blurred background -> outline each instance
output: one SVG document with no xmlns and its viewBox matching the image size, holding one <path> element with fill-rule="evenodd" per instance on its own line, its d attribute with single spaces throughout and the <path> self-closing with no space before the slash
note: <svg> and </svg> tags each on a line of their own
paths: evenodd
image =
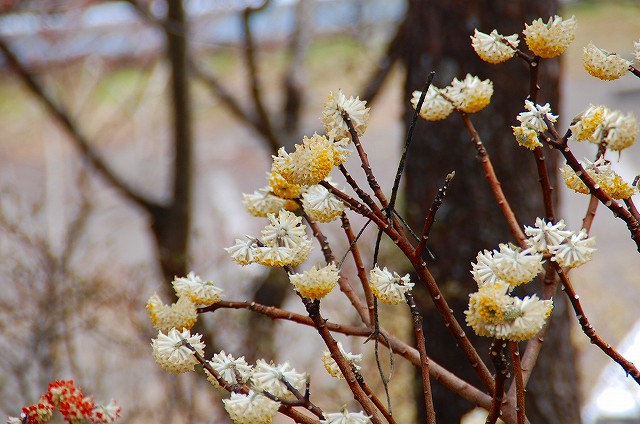
<svg viewBox="0 0 640 424">
<path fill-rule="evenodd" d="M 370 101 L 373 115 L 364 140 L 374 171 L 387 191 L 391 185 L 407 124 L 408 87 L 402 46 L 410 45 L 405 30 L 422 2 L 399 0 L 274 0 L 270 1 L 192 0 L 178 1 L 0 0 L 0 312 L 0 412 L 17 416 L 21 407 L 35 402 L 51 380 L 70 378 L 98 400 L 116 399 L 123 409 L 122 422 L 220 423 L 226 420 L 219 394 L 198 374 L 167 376 L 152 360 L 149 342 L 155 334 L 143 305 L 155 291 L 168 302 L 173 299 L 168 281 L 191 270 L 225 288 L 226 300 L 256 300 L 303 312 L 296 299 L 287 299 L 288 285 L 258 266 L 237 267 L 223 249 L 245 234 L 258 234 L 265 222 L 250 216 L 241 205 L 242 195 L 263 187 L 272 156 L 280 145 L 289 147 L 321 128 L 318 118 L 328 93 L 339 89 Z M 593 79 L 582 69 L 582 47 L 589 42 L 632 59 L 634 42 L 640 38 L 640 7 L 636 1 L 549 3 L 565 17 L 576 15 L 578 36 L 561 60 L 560 99 L 551 102 L 565 124 L 592 103 L 640 115 L 640 83 L 630 74 L 613 83 Z M 637 305 L 640 293 L 637 251 L 623 224 L 602 207 L 592 228 L 599 250 L 593 262 L 571 274 L 595 330 L 630 358 L 640 364 L 640 344 Z M 199 318 L 210 348 L 275 361 L 288 360 L 300 371 L 323 374 L 317 340 L 298 334 L 296 326 L 260 320 L 238 311 L 222 311 Z M 582 404 L 582 421 L 588 423 L 640 422 L 640 390 L 588 340 L 573 318 L 570 331 L 577 356 L 578 385 L 571 382 Z M 337 410 L 352 398 L 341 384 L 320 376 L 313 380 L 313 393 L 326 410 Z M 560 189 L 560 213 L 572 230 L 580 227 L 589 198 Z M 419 422 L 404 377 L 399 377 L 390 385 L 398 422 Z M 640 172 L 640 149 L 635 145 L 613 160 L 615 169 L 629 181 Z M 345 322 L 356 322 L 335 292 L 325 314 Z M 345 346 L 355 352 L 372 353 L 372 346 L 344 339 Z M 383 324 L 409 338 L 404 321 L 394 318 Z M 575 156 L 593 158 L 594 146 L 577 146 Z M 466 40 L 476 26 L 487 34 L 491 29 L 468 19 Z M 437 72 L 463 77 L 467 71 L 436 68 Z M 491 156 L 510 157 L 487 143 Z M 261 332 L 268 335 L 257 347 L 254 341 Z M 339 226 L 328 226 L 327 234 L 339 234 Z M 429 175 L 437 186 L 445 175 Z M 470 259 L 462 261 L 467 281 Z M 396 260 L 392 247 L 382 253 Z M 443 125 L 461 125 L 450 117 Z M 398 367 L 396 376 L 411 369 Z M 346 242 L 334 248 L 342 253 Z M 348 164 L 356 170 L 356 157 Z"/>
</svg>

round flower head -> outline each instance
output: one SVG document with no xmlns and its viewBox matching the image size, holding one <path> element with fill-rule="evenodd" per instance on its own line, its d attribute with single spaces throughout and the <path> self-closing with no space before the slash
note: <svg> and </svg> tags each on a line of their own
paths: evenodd
<svg viewBox="0 0 640 424">
<path fill-rule="evenodd" d="M 576 118 L 574 123 L 570 126 L 571 134 L 570 141 L 591 141 L 597 128 L 601 125 L 605 118 L 606 107 L 600 105 L 598 106 L 590 105 L 590 107 Z"/>
<path fill-rule="evenodd" d="M 525 108 L 529 111 L 518 113 L 517 120 L 521 122 L 521 126 L 538 132 L 542 132 L 548 129 L 545 119 L 554 124 L 557 120 L 558 116 L 551 113 L 551 109 L 549 103 L 542 106 L 535 104 L 529 100 L 525 100 Z"/>
<path fill-rule="evenodd" d="M 307 238 L 305 231 L 306 227 L 302 222 L 302 218 L 289 211 L 281 210 L 277 216 L 269 213 L 268 218 L 270 222 L 262 231 L 262 242 L 268 246 L 281 246 L 293 248 Z"/>
<path fill-rule="evenodd" d="M 301 186 L 317 184 L 328 176 L 334 165 L 334 153 L 333 142 L 326 137 L 315 134 L 310 138 L 304 136 L 302 145 L 296 144 L 294 153 L 289 154 L 282 148 L 279 150 L 278 155 L 273 157 L 273 166 L 272 171 L 280 174 L 289 183 Z"/>
<path fill-rule="evenodd" d="M 257 261 L 259 256 L 259 246 L 258 241 L 254 238 L 247 236 L 247 240 L 236 239 L 234 245 L 225 249 L 230 255 L 233 260 L 243 266 Z"/>
<path fill-rule="evenodd" d="M 302 194 L 302 203 L 305 213 L 312 219 L 321 222 L 330 222 L 341 216 L 345 208 L 345 204 L 337 197 L 324 187 L 320 185 L 312 185 Z"/>
<path fill-rule="evenodd" d="M 589 237 L 584 229 L 577 233 L 573 233 L 561 244 L 549 247 L 550 252 L 554 255 L 551 260 L 556 261 L 560 266 L 572 268 L 579 266 L 591 260 L 592 255 L 596 251 L 595 244 L 595 240 L 593 237 Z"/>
<path fill-rule="evenodd" d="M 223 290 L 215 285 L 215 283 L 211 281 L 204 281 L 192 272 L 189 272 L 187 277 L 175 278 L 172 284 L 177 296 L 181 297 L 185 296 L 190 298 L 195 304 L 209 306 L 221 300 L 221 297 Z"/>
<path fill-rule="evenodd" d="M 326 424 L 370 424 L 371 420 L 369 416 L 365 415 L 362 411 L 357 413 L 348 412 L 345 408 L 342 412 L 334 413 L 324 413 L 325 420 L 321 420 L 321 423 Z"/>
<path fill-rule="evenodd" d="M 490 337 L 494 337 L 496 333 L 496 327 L 504 323 L 509 309 L 513 303 L 513 298 L 506 294 L 509 285 L 502 282 L 492 284 L 486 284 L 480 287 L 477 292 L 470 294 L 469 309 L 465 311 L 466 319 L 467 324 L 472 327 L 476 334 L 480 336 Z"/>
<path fill-rule="evenodd" d="M 536 218 L 535 227 L 525 226 L 524 229 L 525 233 L 528 237 L 526 241 L 527 245 L 539 252 L 548 252 L 550 246 L 560 245 L 564 240 L 572 234 L 570 231 L 564 231 L 565 225 L 564 221 L 562 220 L 555 224 L 547 222 L 540 218 Z"/>
<path fill-rule="evenodd" d="M 219 353 L 214 354 L 211 360 L 206 362 L 221 376 L 223 380 L 229 384 L 240 384 L 245 383 L 249 379 L 252 368 L 245 360 L 244 356 L 236 359 L 230 354 L 226 354 L 224 350 Z M 208 381 L 216 388 L 222 388 L 218 381 L 205 369 Z"/>
<path fill-rule="evenodd" d="M 165 333 L 174 328 L 181 330 L 185 329 L 190 330 L 197 321 L 197 310 L 195 305 L 189 296 L 180 297 L 175 304 L 168 305 L 164 305 L 158 295 L 155 294 L 149 298 L 146 306 L 153 324 L 156 329 Z"/>
<path fill-rule="evenodd" d="M 478 286 L 481 287 L 486 284 L 493 284 L 499 282 L 500 280 L 496 274 L 495 269 L 495 265 L 493 259 L 494 252 L 486 250 L 478 253 L 476 259 L 476 263 L 472 263 L 472 269 L 471 273 Z"/>
<path fill-rule="evenodd" d="M 516 54 L 516 50 L 513 48 L 518 46 L 519 42 L 517 33 L 506 37 L 499 34 L 495 29 L 489 34 L 482 33 L 475 28 L 474 34 L 471 38 L 473 48 L 480 58 L 485 61 L 494 64 L 501 63 L 511 58 Z M 506 44 L 503 40 L 507 42 Z"/>
<path fill-rule="evenodd" d="M 296 184 L 291 183 L 286 180 L 282 175 L 277 172 L 272 170 L 272 171 L 268 176 L 269 186 L 269 190 L 276 196 L 283 199 L 295 199 L 299 198 L 302 191 L 302 187 Z"/>
<path fill-rule="evenodd" d="M 596 128 L 590 141 L 596 144 L 606 144 L 607 150 L 620 151 L 633 145 L 638 135 L 639 129 L 637 119 L 630 113 L 624 115 L 621 111 L 605 109 L 604 113 L 604 117 L 600 125 Z"/>
<path fill-rule="evenodd" d="M 537 147 L 543 146 L 538 137 L 538 132 L 534 130 L 524 126 L 520 126 L 516 127 L 512 127 L 513 133 L 519 145 L 531 150 L 533 150 Z"/>
<path fill-rule="evenodd" d="M 247 211 L 252 215 L 256 217 L 265 217 L 270 213 L 276 213 L 283 209 L 288 209 L 288 201 L 271 193 L 271 189 L 268 187 L 257 190 L 250 194 L 243 193 L 243 199 L 242 203 Z"/>
<path fill-rule="evenodd" d="M 271 423 L 280 406 L 280 402 L 275 402 L 261 394 L 250 391 L 247 395 L 239 393 L 232 393 L 229 399 L 223 399 L 224 407 L 234 424 L 267 424 Z"/>
<path fill-rule="evenodd" d="M 52 418 L 54 409 L 54 405 L 45 397 L 47 396 L 42 396 L 36 404 L 25 407 L 22 408 L 22 416 L 24 420 L 19 422 L 39 424 L 48 422 Z"/>
<path fill-rule="evenodd" d="M 336 285 L 339 279 L 339 272 L 334 263 L 319 269 L 315 266 L 301 274 L 295 274 L 289 275 L 290 282 L 303 297 L 311 299 L 321 299 L 331 292 Z"/>
<path fill-rule="evenodd" d="M 601 156 L 597 161 L 591 162 L 586 159 L 581 164 L 589 176 L 595 181 L 598 186 L 614 199 L 626 199 L 636 194 L 637 188 L 628 183 L 613 170 L 610 163 L 606 161 Z M 585 194 L 589 194 L 589 189 L 568 164 L 561 168 L 561 173 L 566 184 L 569 188 L 579 193 Z"/>
<path fill-rule="evenodd" d="M 344 379 L 344 377 L 336 362 L 332 357 L 330 351 L 325 349 L 322 354 L 322 358 L 323 364 L 328 373 L 333 377 L 340 379 Z M 362 368 L 357 364 L 361 362 L 363 357 L 362 354 L 354 354 L 350 352 L 346 352 L 340 342 L 338 342 L 338 346 L 341 353 L 351 367 L 355 367 L 358 371 Z"/>
<path fill-rule="evenodd" d="M 553 308 L 553 304 L 552 300 L 541 300 L 535 295 L 531 296 L 527 296 L 523 299 L 515 298 L 510 318 L 513 317 L 508 326 L 500 327 L 507 330 L 503 338 L 514 341 L 522 341 L 530 339 L 539 333 L 551 313 Z"/>
<path fill-rule="evenodd" d="M 629 69 L 631 63 L 614 53 L 610 53 L 597 47 L 593 43 L 589 43 L 583 50 L 583 55 L 584 67 L 590 75 L 603 80 L 614 80 L 619 78 L 625 74 Z"/>
<path fill-rule="evenodd" d="M 540 19 L 535 20 L 529 25 L 525 24 L 525 28 L 523 32 L 527 46 L 534 54 L 543 58 L 551 58 L 562 54 L 574 39 L 577 27 L 577 24 L 573 16 L 570 19 L 564 20 L 557 15 L 550 18 L 546 24 Z"/>
<path fill-rule="evenodd" d="M 115 422 L 120 416 L 121 411 L 121 407 L 116 404 L 113 399 L 109 404 L 103 405 L 96 405 L 93 410 L 91 419 L 93 424 L 107 424 Z"/>
<path fill-rule="evenodd" d="M 542 264 L 543 258 L 541 254 L 538 254 L 532 249 L 521 250 L 520 248 L 515 248 L 505 244 L 500 244 L 500 248 L 499 252 L 495 252 L 493 256 L 494 270 L 498 278 L 508 283 L 513 287 L 529 282 L 536 277 L 542 269 Z"/>
<path fill-rule="evenodd" d="M 406 301 L 404 295 L 406 293 L 415 285 L 411 283 L 409 273 L 402 277 L 401 278 L 397 272 L 390 273 L 385 266 L 382 270 L 376 265 L 370 272 L 370 280 L 369 282 L 373 293 L 377 299 L 384 303 L 391 304 L 398 304 Z"/>
<path fill-rule="evenodd" d="M 366 107 L 366 101 L 361 101 L 358 96 L 355 99 L 352 97 L 347 98 L 340 89 L 335 95 L 332 91 L 324 105 L 321 120 L 326 133 L 332 132 L 336 135 L 340 135 L 344 137 L 350 137 L 347 125 L 342 116 L 342 110 L 348 114 L 357 133 L 360 137 L 365 132 L 369 119 L 370 109 Z"/>
<path fill-rule="evenodd" d="M 73 380 L 59 380 L 49 383 L 48 392 L 42 397 L 46 397 L 53 406 L 59 410 L 64 417 L 66 422 L 75 423 L 81 423 L 91 420 L 96 404 L 91 397 L 85 397 L 81 390 L 75 386 Z"/>
<path fill-rule="evenodd" d="M 430 85 L 419 113 L 420 117 L 428 121 L 436 121 L 444 119 L 451 114 L 454 108 L 451 102 L 440 95 L 440 90 L 434 86 Z M 423 92 L 417 90 L 412 93 L 411 103 L 414 109 L 416 109 L 420 98 Z"/>
<path fill-rule="evenodd" d="M 201 341 L 201 335 L 197 334 L 191 335 L 188 329 L 181 332 L 173 328 L 166 335 L 159 331 L 157 338 L 152 340 L 153 356 L 156 362 L 165 370 L 175 374 L 192 371 L 198 362 L 191 349 L 183 344 L 183 339 L 195 349 L 198 354 L 203 355 L 205 346 Z"/>
<path fill-rule="evenodd" d="M 478 77 L 467 74 L 464 80 L 461 81 L 456 78 L 452 81 L 451 85 L 444 89 L 444 94 L 452 101 L 455 108 L 466 113 L 474 113 L 479 111 L 486 107 L 490 102 L 491 97 L 493 93 L 493 84 L 489 79 L 482 81 Z"/>
<path fill-rule="evenodd" d="M 283 381 L 287 381 L 292 386 L 300 392 L 304 393 L 307 381 L 307 375 L 304 373 L 298 373 L 295 369 L 291 368 L 288 362 L 282 364 L 276 365 L 266 363 L 266 361 L 259 359 L 256 364 L 251 377 L 251 380 L 256 388 L 283 399 L 295 399 L 294 395 L 290 392 L 286 385 Z"/>
</svg>

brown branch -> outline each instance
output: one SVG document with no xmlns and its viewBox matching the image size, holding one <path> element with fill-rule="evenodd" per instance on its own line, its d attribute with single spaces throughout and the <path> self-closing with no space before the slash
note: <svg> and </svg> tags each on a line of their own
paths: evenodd
<svg viewBox="0 0 640 424">
<path fill-rule="evenodd" d="M 374 321 L 374 312 L 373 299 L 374 297 L 369 284 L 369 279 L 365 269 L 363 261 L 349 220 L 344 212 L 341 216 L 342 227 L 344 230 L 350 245 L 350 251 L 356 267 L 358 277 L 361 283 L 365 297 L 369 314 L 368 319 L 364 324 L 371 325 Z"/>
<path fill-rule="evenodd" d="M 526 238 L 508 201 L 502 190 L 501 185 L 496 175 L 489 156 L 475 127 L 466 113 L 460 112 L 466 127 L 479 154 L 479 158 L 494 197 L 503 214 L 512 233 L 521 247 L 526 248 L 527 246 L 525 242 Z"/>
<path fill-rule="evenodd" d="M 126 198 L 132 201 L 145 210 L 150 211 L 161 206 L 144 196 L 119 177 L 96 151 L 89 140 L 82 132 L 70 113 L 62 105 L 57 103 L 44 87 L 19 59 L 6 41 L 0 37 L 0 48 L 9 64 L 17 75 L 35 97 L 66 132 L 70 139 L 81 153 L 106 181 L 114 187 Z"/>
<path fill-rule="evenodd" d="M 525 424 L 526 420 L 525 409 L 525 394 L 523 377 L 520 362 L 520 357 L 518 344 L 517 342 L 510 341 L 509 346 L 512 353 L 512 358 L 517 397 L 516 406 L 517 424 Z"/>
<path fill-rule="evenodd" d="M 442 203 L 449 185 L 455 176 L 455 171 L 446 176 L 444 184 L 439 190 L 425 218 L 422 233 L 418 244 L 415 250 L 415 255 L 421 258 L 432 226 L 435 221 L 435 216 Z"/>
<path fill-rule="evenodd" d="M 627 208 L 634 218 L 638 221 L 640 221 L 640 213 L 636 207 L 631 197 L 628 198 L 623 200 L 624 201 Z"/>
<path fill-rule="evenodd" d="M 420 357 L 420 368 L 422 377 L 423 393 L 426 411 L 425 412 L 426 420 L 427 424 L 436 424 L 436 419 L 429 373 L 429 359 L 426 352 L 426 344 L 423 326 L 423 319 L 418 310 L 413 297 L 410 293 L 406 293 L 405 298 L 410 309 L 413 320 L 413 324 L 416 340 L 416 344 Z"/>
<path fill-rule="evenodd" d="M 599 200 L 593 195 L 591 195 L 588 207 L 582 222 L 582 228 L 586 230 L 588 234 L 596 215 L 597 209 L 599 204 Z"/>
<path fill-rule="evenodd" d="M 385 418 L 389 424 L 396 424 L 396 422 L 392 415 L 372 389 L 367 385 L 364 379 L 360 373 L 356 372 L 356 375 L 359 383 L 363 390 L 371 399 L 374 404 Z"/>
<path fill-rule="evenodd" d="M 338 167 L 341 172 L 345 178 L 347 182 L 362 201 L 373 211 L 381 215 L 380 209 L 375 203 L 371 197 L 357 184 L 356 180 L 352 177 L 350 173 L 342 163 Z"/>
<path fill-rule="evenodd" d="M 496 370 L 495 377 L 495 389 L 491 404 L 486 421 L 486 424 L 495 424 L 501 413 L 502 401 L 504 394 L 504 388 L 506 380 L 508 377 L 508 363 L 504 351 L 506 346 L 506 342 L 500 340 L 494 339 L 491 345 L 490 352 L 490 356 Z"/>
<path fill-rule="evenodd" d="M 631 376 L 640 385 L 640 371 L 629 361 L 613 348 L 610 344 L 605 342 L 592 326 L 586 316 L 578 296 L 575 291 L 570 280 L 560 265 L 553 261 L 554 267 L 561 280 L 563 285 L 563 289 L 566 293 L 584 333 L 590 339 L 591 343 L 597 346 L 608 356 L 621 366 L 625 370 L 626 374 Z"/>
</svg>

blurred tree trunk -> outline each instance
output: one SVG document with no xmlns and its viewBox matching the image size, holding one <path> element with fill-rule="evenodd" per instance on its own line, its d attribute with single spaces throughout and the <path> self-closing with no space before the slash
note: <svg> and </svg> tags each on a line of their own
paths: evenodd
<svg viewBox="0 0 640 424">
<path fill-rule="evenodd" d="M 481 61 L 472 49 L 469 36 L 477 29 L 488 34 L 494 28 L 504 35 L 520 33 L 525 24 L 539 17 L 545 19 L 557 13 L 557 0 L 543 0 L 535 2 L 436 0 L 410 0 L 398 56 L 407 70 L 404 90 L 405 122 L 409 122 L 413 113 L 409 101 L 412 91 L 421 89 L 430 70 L 437 71 L 434 84 L 439 87 L 447 86 L 455 76 L 461 79 L 468 73 L 493 80 L 495 91 L 490 106 L 472 119 L 484 141 L 504 190 L 522 224 L 532 225 L 536 216 L 545 217 L 533 153 L 516 145 L 510 126 L 517 124 L 516 115 L 523 110 L 523 100 L 527 97 L 529 77 L 527 67 L 517 58 L 499 65 L 491 65 Z M 445 122 L 430 123 L 420 120 L 415 133 L 406 173 L 406 215 L 413 228 L 421 228 L 424 215 L 446 175 L 452 171 L 457 172 L 431 233 L 428 244 L 436 259 L 425 258 L 460 321 L 464 323 L 463 311 L 467 308 L 469 293 L 478 289 L 470 275 L 470 265 L 479 250 L 497 248 L 499 243 L 514 240 L 493 198 L 476 157 L 476 152 L 459 116 L 452 114 Z M 551 326 L 535 372 L 527 388 L 527 416 L 531 423 L 579 423 L 578 387 L 574 350 L 570 343 L 567 309 L 561 292 L 555 299 L 556 305 Z M 468 365 L 433 307 L 433 303 L 426 291 L 417 296 L 424 316 L 428 355 L 469 381 L 478 384 L 474 371 Z M 433 391 L 438 422 L 455 423 L 473 406 L 434 383 Z M 558 60 L 544 60 L 541 66 L 539 103 L 550 102 L 554 111 L 558 113 L 560 66 Z M 482 354 L 487 354 L 489 339 L 474 340 Z M 552 172 L 557 169 L 556 158 L 546 152 L 548 169 Z M 421 386 L 416 397 L 423 402 Z M 540 289 L 536 281 L 529 290 Z M 472 330 L 466 333 L 476 339 Z"/>
</svg>

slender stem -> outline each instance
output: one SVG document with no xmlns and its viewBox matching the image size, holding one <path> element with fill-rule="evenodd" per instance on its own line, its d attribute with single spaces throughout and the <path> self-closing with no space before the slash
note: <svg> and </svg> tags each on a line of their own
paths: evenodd
<svg viewBox="0 0 640 424">
<path fill-rule="evenodd" d="M 374 404 L 382 414 L 385 418 L 389 424 L 396 424 L 396 422 L 392 415 L 372 389 L 367 385 L 360 373 L 356 373 L 357 378 L 360 385 L 364 391 L 371 399 Z"/>
<path fill-rule="evenodd" d="M 466 127 L 479 154 L 481 164 L 485 172 L 486 177 L 495 199 L 503 214 L 512 233 L 521 247 L 526 248 L 527 246 L 525 242 L 526 238 L 507 199 L 502 190 L 501 185 L 496 175 L 488 154 L 477 131 L 474 126 L 469 117 L 466 113 L 460 112 Z"/>
<path fill-rule="evenodd" d="M 343 213 L 341 217 L 342 227 L 344 230 L 350 245 L 350 251 L 356 267 L 358 277 L 361 283 L 365 297 L 369 314 L 369 320 L 364 324 L 371 325 L 374 321 L 374 312 L 373 301 L 374 297 L 369 284 L 369 279 L 365 269 L 363 261 L 348 217 Z"/>
<path fill-rule="evenodd" d="M 588 234 L 595 218 L 599 202 L 598 198 L 593 195 L 591 195 L 587 211 L 583 219 L 582 224 L 582 228 L 586 230 Z"/>
<path fill-rule="evenodd" d="M 422 376 L 423 392 L 426 408 L 426 422 L 429 424 L 436 424 L 436 419 L 429 373 L 429 359 L 426 352 L 426 344 L 423 326 L 423 318 L 418 310 L 413 297 L 410 293 L 406 293 L 405 297 L 410 309 L 413 320 L 414 331 L 416 339 L 416 346 L 420 355 L 420 360 L 421 364 L 420 368 Z"/>
<path fill-rule="evenodd" d="M 640 213 L 636 207 L 631 197 L 623 200 L 629 211 L 636 220 L 640 221 Z"/>
<path fill-rule="evenodd" d="M 590 323 L 585 314 L 578 296 L 575 291 L 570 280 L 560 265 L 553 261 L 555 269 L 561 280 L 563 285 L 563 289 L 566 293 L 584 333 L 588 336 L 591 342 L 597 346 L 608 356 L 621 366 L 625 371 L 629 375 L 640 385 L 640 372 L 633 364 L 625 358 L 610 345 L 603 340 Z"/>
<path fill-rule="evenodd" d="M 508 377 L 508 363 L 504 351 L 507 344 L 503 341 L 494 339 L 491 345 L 490 352 L 490 356 L 496 370 L 495 377 L 495 389 L 488 415 L 485 424 L 495 424 L 497 421 L 501 413 L 502 401 L 504 394 L 504 389 L 506 380 Z"/>
<path fill-rule="evenodd" d="M 439 190 L 426 216 L 419 242 L 415 250 L 415 255 L 421 258 L 432 226 L 435 221 L 435 216 L 443 201 L 450 182 L 452 181 L 455 175 L 455 171 L 446 176 L 444 184 Z"/>
<path fill-rule="evenodd" d="M 512 359 L 514 374 L 514 378 L 516 386 L 517 400 L 516 406 L 517 420 L 517 424 L 525 424 L 526 420 L 525 407 L 525 403 L 524 384 L 520 362 L 520 357 L 518 343 L 511 341 L 509 344 L 512 355 Z"/>
<path fill-rule="evenodd" d="M 372 198 L 360 187 L 343 164 L 337 166 L 345 178 L 347 182 L 352 188 L 361 200 L 373 211 L 381 214 L 380 208 L 376 205 Z"/>
</svg>

